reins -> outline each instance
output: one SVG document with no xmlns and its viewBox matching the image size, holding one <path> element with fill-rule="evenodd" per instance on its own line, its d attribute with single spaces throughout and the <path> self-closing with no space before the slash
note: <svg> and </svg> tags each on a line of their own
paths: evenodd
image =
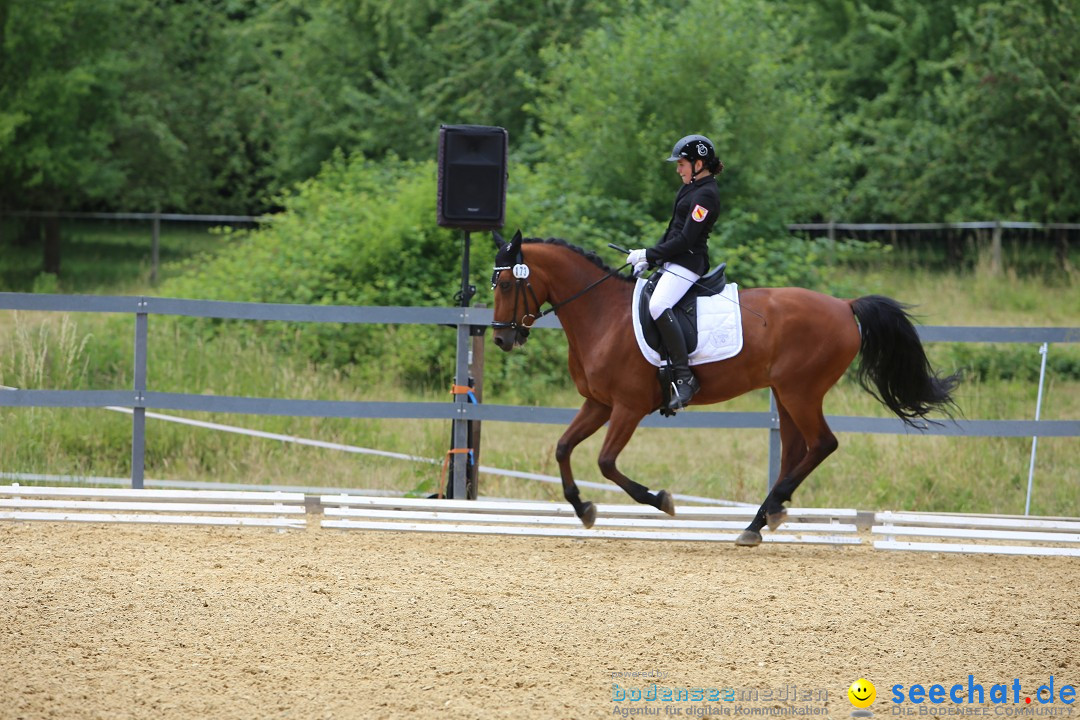
<svg viewBox="0 0 1080 720">
<path fill-rule="evenodd" d="M 570 302 L 585 294 L 608 279 L 620 273 L 624 269 L 629 266 L 629 262 L 617 269 L 613 269 L 608 272 L 602 277 L 587 286 L 567 299 L 553 305 L 547 310 L 542 312 L 537 318 L 538 319 L 556 311 Z"/>
</svg>

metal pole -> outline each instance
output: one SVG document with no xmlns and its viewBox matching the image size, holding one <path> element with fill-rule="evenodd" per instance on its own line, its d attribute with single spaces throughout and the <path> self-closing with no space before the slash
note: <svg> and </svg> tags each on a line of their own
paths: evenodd
<svg viewBox="0 0 1080 720">
<path fill-rule="evenodd" d="M 1002 253 L 1002 226 L 1000 220 L 995 220 L 993 228 L 991 242 L 991 267 L 992 273 L 996 275 L 1001 273 L 1003 268 Z"/>
<path fill-rule="evenodd" d="M 155 211 L 152 221 L 152 255 L 151 284 L 156 284 L 157 280 L 159 263 L 159 249 L 160 227 L 160 211 Z"/>
<path fill-rule="evenodd" d="M 829 251 L 828 263 L 831 265 L 835 257 L 836 235 L 836 224 L 835 220 L 830 219 L 828 223 L 828 228 L 827 232 L 828 240 L 828 253 Z"/>
<path fill-rule="evenodd" d="M 767 488 L 769 492 L 778 480 L 780 470 L 782 446 L 779 425 L 779 415 L 775 395 L 770 388 L 770 419 L 769 442 L 769 454 Z"/>
<path fill-rule="evenodd" d="M 140 298 L 137 303 L 140 310 L 136 315 L 134 353 L 134 388 L 132 454 L 132 489 L 140 489 L 144 487 L 145 453 L 145 401 L 147 370 L 148 321 L 147 307 L 149 302 L 144 298 Z"/>
<path fill-rule="evenodd" d="M 1048 344 L 1043 342 L 1039 351 L 1042 356 L 1035 419 L 1037 422 L 1040 418 L 1047 358 L 1048 352 Z M 1024 515 L 1029 515 L 1033 480 L 1033 476 L 1036 458 L 1037 446 L 1037 442 L 1038 436 L 1033 436 L 1028 481 Z"/>
<path fill-rule="evenodd" d="M 478 403 L 483 403 L 484 347 L 485 338 L 484 327 L 470 331 L 472 339 L 472 347 L 470 353 L 469 369 L 470 375 L 474 382 L 474 394 Z M 481 420 L 471 421 L 471 432 L 473 456 L 471 472 L 469 476 L 466 499 L 477 499 L 478 495 L 480 458 L 481 448 Z M 475 307 L 485 307 L 482 303 Z"/>
<path fill-rule="evenodd" d="M 465 321 L 465 315 L 463 311 L 457 329 L 456 364 L 456 385 L 468 385 L 468 363 L 470 328 Z M 452 455 L 453 471 L 452 497 L 458 499 L 466 499 L 466 484 L 468 468 L 468 453 L 457 452 Z M 462 268 L 461 307 L 467 309 L 471 296 L 469 282 L 470 231 L 464 231 Z M 456 418 L 453 422 L 453 449 L 458 450 L 468 448 L 468 421 Z M 455 394 L 454 402 L 464 407 L 469 401 L 466 394 Z"/>
</svg>

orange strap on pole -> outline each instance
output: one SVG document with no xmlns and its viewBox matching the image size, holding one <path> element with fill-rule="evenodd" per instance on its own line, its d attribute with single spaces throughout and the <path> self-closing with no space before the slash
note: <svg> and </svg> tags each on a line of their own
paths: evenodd
<svg viewBox="0 0 1080 720">
<path fill-rule="evenodd" d="M 437 498 L 441 500 L 444 494 L 443 490 L 451 455 L 455 454 L 470 453 L 472 452 L 471 448 L 458 448 L 448 450 L 444 459 L 438 489 Z"/>
<path fill-rule="evenodd" d="M 443 499 L 443 490 L 449 463 L 451 454 L 473 453 L 471 448 L 455 448 L 447 451 L 443 464 L 437 495 L 438 499 Z M 452 384 L 450 392 L 454 395 L 472 395 L 474 389 L 466 385 L 462 385 Z M 471 400 L 475 403 L 475 396 L 472 396 Z"/>
</svg>

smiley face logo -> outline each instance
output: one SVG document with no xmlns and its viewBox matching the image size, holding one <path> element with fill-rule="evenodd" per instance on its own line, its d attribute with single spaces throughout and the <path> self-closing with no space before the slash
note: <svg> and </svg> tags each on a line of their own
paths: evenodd
<svg viewBox="0 0 1080 720">
<path fill-rule="evenodd" d="M 848 689 L 848 697 L 853 706 L 857 708 L 864 709 L 873 704 L 876 698 L 876 688 L 871 682 L 863 678 L 858 678 Z"/>
</svg>

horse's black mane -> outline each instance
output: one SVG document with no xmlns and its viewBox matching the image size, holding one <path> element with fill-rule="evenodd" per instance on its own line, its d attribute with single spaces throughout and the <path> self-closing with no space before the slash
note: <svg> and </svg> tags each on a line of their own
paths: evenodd
<svg viewBox="0 0 1080 720">
<path fill-rule="evenodd" d="M 583 249 L 559 238 L 523 238 L 522 243 L 540 243 L 554 245 L 565 248 L 581 256 L 597 267 L 627 282 L 634 282 L 634 278 L 631 276 L 619 274 L 617 270 L 607 265 L 595 252 Z"/>
</svg>

